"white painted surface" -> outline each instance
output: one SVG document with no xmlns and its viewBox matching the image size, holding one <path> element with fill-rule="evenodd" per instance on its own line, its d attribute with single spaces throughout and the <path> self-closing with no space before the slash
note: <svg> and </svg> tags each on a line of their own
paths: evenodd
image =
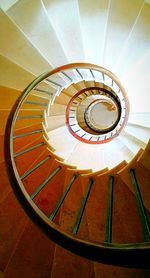
<svg viewBox="0 0 150 278">
<path fill-rule="evenodd" d="M 128 39 L 122 52 L 118 63 L 116 65 L 116 73 L 118 73 L 120 77 L 121 76 L 125 75 L 136 62 L 138 60 L 142 57 L 145 52 L 149 49 L 150 45 L 150 6 L 146 4 L 145 4 L 141 10 L 140 14 L 138 15 L 137 20 Z"/>
<path fill-rule="evenodd" d="M 43 2 L 47 11 L 49 18 L 58 37 L 60 41 L 66 55 L 70 63 L 71 62 L 84 62 L 84 53 L 83 49 L 81 33 L 80 28 L 80 22 L 78 6 L 78 1 L 76 0 L 68 0 L 70 1 L 62 0 L 43 0 Z"/>
<path fill-rule="evenodd" d="M 82 1 L 78 1 L 81 20 L 81 26 L 83 43 L 84 47 L 85 57 L 86 62 L 89 62 L 102 65 L 103 57 L 103 53 L 107 23 L 108 14 L 109 10 L 109 0 L 99 0 L 95 1 L 87 0 L 80 0 Z"/>
<path fill-rule="evenodd" d="M 150 113 L 130 113 L 128 122 L 131 123 L 143 126 L 148 127 L 150 128 Z"/>
<path fill-rule="evenodd" d="M 67 58 L 63 50 L 57 34 L 53 28 L 45 10 L 40 0 L 21 0 L 7 12 L 7 13 L 21 29 L 25 34 L 34 46 L 41 54 L 48 61 L 52 67 L 56 67 L 64 64 L 68 62 Z"/>
<path fill-rule="evenodd" d="M 13 63 L 9 60 L 6 58 L 2 56 L 0 56 L 0 85 L 16 89 L 21 90 L 21 91 L 31 83 L 35 78 L 36 77 L 24 70 L 20 67 Z"/>
<path fill-rule="evenodd" d="M 130 32 L 138 14 L 143 3 L 143 0 L 128 0 L 124 1 L 116 0 L 111 0 L 107 29 L 105 45 L 103 59 L 104 66 L 113 71 L 115 66 L 118 59 Z"/>
<path fill-rule="evenodd" d="M 49 63 L 45 60 L 43 58 L 40 54 L 33 46 L 24 35 L 10 19 L 1 9 L 0 11 L 0 37 L 1 35 L 0 42 L 0 54 L 6 57 L 21 67 L 30 72 L 33 74 L 38 75 L 51 69 L 51 67 Z M 9 41 L 8 43 L 8 39 L 9 37 Z"/>
<path fill-rule="evenodd" d="M 19 1 L 17 0 L 0 0 L 0 8 L 1 8 L 5 11 L 6 11 L 12 6 Z"/>
<path fill-rule="evenodd" d="M 35 75 L 46 70 L 49 65 L 52 67 L 75 61 L 80 62 L 85 61 L 108 66 L 111 70 L 115 69 L 115 71 L 125 87 L 128 94 L 131 107 L 131 112 L 129 120 L 134 124 L 149 126 L 150 121 L 149 118 L 150 113 L 143 112 L 149 112 L 150 94 L 150 81 L 149 83 L 150 69 L 150 6 L 146 3 L 141 10 L 143 0 L 122 1 L 118 0 L 99 0 L 95 1 L 87 0 L 57 0 L 53 1 L 47 0 L 22 0 L 7 10 L 14 1 L 2 1 L 3 8 L 7 13 L 11 20 L 1 12 L 1 38 L 2 42 L 0 46 L 0 85 L 11 87 L 17 89 L 22 90 L 34 79 Z M 91 168 L 96 171 L 102 169 L 107 166 L 111 168 L 123 160 L 129 161 L 137 152 L 141 147 L 145 148 L 145 143 L 149 136 L 149 130 L 130 125 L 122 132 L 120 136 L 109 143 L 101 145 L 90 145 L 80 142 L 69 133 L 65 125 L 65 106 L 71 98 L 63 94 L 56 99 L 57 107 L 53 106 L 53 116 L 49 118 L 52 131 L 49 132 L 50 143 L 56 149 L 56 153 L 64 158 L 67 162 L 78 166 L 78 168 Z M 72 85 L 71 95 L 77 91 Z M 62 104 L 64 104 L 63 109 L 58 110 Z M 59 113 L 63 110 L 63 118 Z M 79 89 L 85 86 L 75 86 Z"/>
</svg>

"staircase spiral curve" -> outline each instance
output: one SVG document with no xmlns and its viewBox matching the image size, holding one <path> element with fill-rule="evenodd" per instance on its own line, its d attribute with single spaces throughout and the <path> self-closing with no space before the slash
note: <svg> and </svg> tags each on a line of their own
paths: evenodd
<svg viewBox="0 0 150 278">
<path fill-rule="evenodd" d="M 9 117 L 6 129 L 5 142 L 5 153 L 11 184 L 20 202 L 33 221 L 41 227 L 47 235 L 57 243 L 73 252 L 90 259 L 106 263 L 110 262 L 115 265 L 137 267 L 146 267 L 147 263 L 146 258 L 149 252 L 150 230 L 146 209 L 144 206 L 144 200 L 141 194 L 141 189 L 138 184 L 136 172 L 137 165 L 132 162 L 126 163 L 125 161 L 121 162 L 110 169 L 104 168 L 94 172 L 89 169 L 80 169 L 77 164 L 75 166 L 65 163 L 64 159 L 56 154 L 53 146 L 49 143 L 48 131 L 51 125 L 51 106 L 56 109 L 55 104 L 64 93 L 68 96 L 69 102 L 66 111 L 66 120 L 69 132 L 79 140 L 87 143 L 102 144 L 107 144 L 117 136 L 118 136 L 127 121 L 129 105 L 125 92 L 122 86 L 114 75 L 105 69 L 91 64 L 76 64 L 71 64 L 60 67 L 35 79 L 24 91 L 20 98 L 16 102 Z M 125 173 L 130 176 L 135 196 L 135 209 L 139 210 L 139 218 L 132 215 L 129 218 L 128 209 L 122 221 L 129 221 L 131 230 L 129 234 L 125 232 L 121 243 L 118 233 L 115 229 L 114 210 L 119 208 L 120 204 L 115 195 L 118 195 L 117 188 L 119 182 L 119 178 Z M 83 128 L 77 119 L 81 104 L 84 103 L 82 107 L 82 113 L 84 114 L 88 107 L 93 104 L 93 100 L 100 105 L 99 101 L 103 101 L 105 105 L 113 105 L 110 101 L 116 104 L 115 110 L 119 109 L 115 122 L 105 129 L 95 130 L 95 134 L 92 134 L 93 130 L 89 122 L 87 131 L 86 120 Z M 40 117 L 41 123 L 30 128 L 26 120 L 39 116 L 30 115 L 28 110 L 30 106 L 41 106 L 44 117 Z M 103 204 L 99 213 L 105 215 L 106 219 L 101 222 L 97 218 L 98 211 L 94 208 L 98 207 L 100 200 L 100 194 L 103 200 Z M 40 86 L 44 80 L 52 85 L 53 91 L 44 91 Z M 102 114 L 98 117 L 105 125 L 106 112 L 101 105 L 98 109 Z M 138 243 L 136 236 L 134 239 L 131 223 L 137 227 L 137 221 L 139 226 Z M 138 156 L 139 164 L 141 159 L 145 159 L 145 152 L 140 151 Z M 18 124 L 23 121 L 24 128 L 22 133 L 18 128 Z M 91 229 L 98 222 L 104 228 Z M 83 231 L 87 229 L 86 234 L 89 230 L 89 237 L 85 239 Z M 75 83 L 76 94 L 70 95 Z M 65 174 L 68 181 L 64 183 L 63 177 Z M 104 108 L 111 113 L 113 109 Z M 122 188 L 120 194 L 124 194 L 123 187 Z M 101 187 L 105 187 L 103 194 Z M 36 149 L 36 162 L 34 155 Z M 89 71 L 92 77 L 88 77 Z M 97 189 L 99 194 L 95 196 Z M 27 155 L 28 159 L 23 158 Z M 76 72 L 79 76 L 79 81 Z"/>
<path fill-rule="evenodd" d="M 11 278 L 29 277 L 36 278 L 82 277 L 95 278 L 117 277 L 122 278 L 130 277 L 149 278 L 150 230 L 150 189 L 149 185 L 150 171 L 150 126 L 149 99 L 150 29 L 150 0 L 144 0 L 104 0 L 100 1 L 80 0 L 0 0 L 0 113 L 1 117 L 0 134 L 0 167 L 1 171 L 0 190 L 0 277 Z"/>
</svg>

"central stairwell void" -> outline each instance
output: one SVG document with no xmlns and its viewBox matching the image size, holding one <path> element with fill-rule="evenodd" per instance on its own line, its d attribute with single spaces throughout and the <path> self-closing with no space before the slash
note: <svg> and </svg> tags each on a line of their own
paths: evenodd
<svg viewBox="0 0 150 278">
<path fill-rule="evenodd" d="M 147 259 L 150 253 L 150 233 L 147 189 L 148 185 L 144 178 L 149 172 L 149 159 L 150 143 L 148 143 L 148 133 L 144 132 L 147 143 L 145 149 L 140 148 L 140 143 L 135 150 L 129 149 L 128 139 L 131 129 L 133 124 L 128 122 L 129 112 L 129 103 L 127 94 L 117 77 L 106 69 L 92 64 L 82 63 L 75 63 L 62 66 L 38 77 L 26 88 L 15 104 L 10 114 L 7 124 L 5 136 L 5 155 L 9 177 L 14 191 L 19 201 L 28 215 L 44 232 L 48 237 L 63 247 L 79 255 L 101 263 L 127 267 L 148 268 L 149 264 Z M 137 126 L 134 133 L 139 132 Z M 122 142 L 126 142 L 125 148 Z M 132 194 L 128 194 L 129 189 Z"/>
</svg>

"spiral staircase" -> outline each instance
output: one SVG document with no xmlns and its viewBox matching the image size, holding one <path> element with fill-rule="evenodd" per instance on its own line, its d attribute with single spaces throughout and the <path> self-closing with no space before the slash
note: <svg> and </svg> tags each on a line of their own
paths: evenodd
<svg viewBox="0 0 150 278">
<path fill-rule="evenodd" d="M 0 0 L 0 32 L 1 36 L 0 51 L 0 111 L 1 115 L 0 138 L 0 165 L 1 169 L 0 190 L 0 277 L 43 277 L 98 277 L 149 277 L 150 233 L 150 191 L 149 187 L 150 169 L 150 114 L 149 110 L 150 40 L 150 1 L 135 0 L 131 1 L 109 0 L 98 1 L 82 0 L 34 0 L 6 1 Z"/>
</svg>

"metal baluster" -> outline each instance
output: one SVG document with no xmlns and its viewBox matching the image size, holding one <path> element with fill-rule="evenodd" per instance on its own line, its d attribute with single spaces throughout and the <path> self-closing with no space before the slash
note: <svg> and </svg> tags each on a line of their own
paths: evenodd
<svg viewBox="0 0 150 278">
<path fill-rule="evenodd" d="M 150 227 L 146 212 L 143 202 L 142 197 L 140 191 L 139 185 L 137 179 L 136 174 L 134 169 L 131 169 L 130 171 L 130 175 L 135 195 L 137 206 L 139 213 L 143 229 L 144 236 L 144 240 L 146 241 L 150 241 Z"/>
<path fill-rule="evenodd" d="M 73 228 L 73 234 L 77 234 L 81 221 L 84 211 L 86 205 L 91 189 L 91 188 L 93 184 L 93 179 L 90 179 L 88 182 L 88 183 L 85 195 L 82 201 L 81 206 L 79 210 L 75 224 Z"/>
<path fill-rule="evenodd" d="M 27 115 L 25 116 L 18 116 L 16 120 L 20 120 L 29 119 L 34 119 L 43 118 L 43 115 L 37 115 L 29 116 L 31 115 Z"/>
<path fill-rule="evenodd" d="M 70 190 L 72 185 L 77 177 L 77 175 L 73 175 L 69 183 L 61 197 L 57 203 L 53 211 L 49 217 L 49 218 L 52 222 L 55 217 L 57 213 L 65 199 L 67 195 Z"/>
<path fill-rule="evenodd" d="M 83 77 L 79 70 L 80 69 L 76 69 L 76 70 L 78 74 L 81 78 L 82 80 L 83 78 Z"/>
<path fill-rule="evenodd" d="M 43 131 L 44 130 L 41 129 L 33 131 L 20 134 L 13 136 L 13 139 L 19 138 L 31 135 L 43 132 Z"/>
<path fill-rule="evenodd" d="M 39 193 L 46 185 L 61 169 L 61 166 L 57 167 L 53 172 L 54 173 L 52 173 L 47 177 L 49 178 L 45 178 L 47 179 L 39 186 L 38 187 L 31 195 L 32 196 L 30 196 L 32 200 L 36 197 Z"/>
<path fill-rule="evenodd" d="M 51 158 L 51 156 L 47 156 L 47 157 L 38 163 L 32 168 L 25 172 L 20 178 L 22 180 L 26 178 L 28 176 L 34 171 L 37 169 L 47 161 Z"/>
<path fill-rule="evenodd" d="M 47 107 L 48 105 L 48 103 L 43 103 L 31 101 L 25 101 L 24 104 L 30 104 L 42 106 Z"/>
<path fill-rule="evenodd" d="M 66 77 L 72 82 L 73 80 L 69 75 L 62 71 L 61 73 Z"/>
<path fill-rule="evenodd" d="M 15 158 L 21 155 L 33 150 L 41 146 L 45 145 L 45 143 L 43 142 L 38 144 L 37 144 L 31 147 L 19 152 L 14 154 L 14 158 Z"/>
<path fill-rule="evenodd" d="M 109 176 L 108 192 L 107 210 L 106 226 L 105 237 L 105 242 L 107 243 L 111 243 L 112 237 L 112 219 L 113 203 L 113 192 L 114 178 L 112 175 L 110 178 Z"/>
</svg>

